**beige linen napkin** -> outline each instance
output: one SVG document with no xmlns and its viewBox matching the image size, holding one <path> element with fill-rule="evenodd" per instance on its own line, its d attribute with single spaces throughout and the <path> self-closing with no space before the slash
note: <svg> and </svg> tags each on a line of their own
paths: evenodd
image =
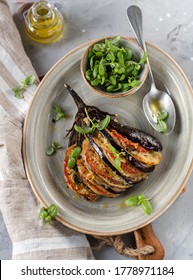
<svg viewBox="0 0 193 280">
<path fill-rule="evenodd" d="M 30 74 L 36 74 L 27 55 L 25 54 L 19 34 L 12 20 L 11 14 L 4 0 L 0 0 L 0 159 L 0 206 L 7 229 L 13 244 L 13 250 L 12 259 L 24 259 L 22 260 L 32 259 L 92 259 L 93 255 L 88 242 L 85 236 L 69 229 L 55 221 L 53 225 L 45 225 L 42 221 L 38 219 L 38 214 L 41 206 L 37 201 L 29 185 L 23 165 L 21 149 L 22 149 L 22 130 L 25 114 L 35 90 L 36 86 L 30 86 L 24 95 L 24 99 L 16 99 L 10 89 Z"/>
</svg>

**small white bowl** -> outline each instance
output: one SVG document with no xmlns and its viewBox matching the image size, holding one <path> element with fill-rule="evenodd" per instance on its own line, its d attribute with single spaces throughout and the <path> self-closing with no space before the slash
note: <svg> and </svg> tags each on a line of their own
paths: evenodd
<svg viewBox="0 0 193 280">
<path fill-rule="evenodd" d="M 89 68 L 89 56 L 88 58 L 89 51 L 93 46 L 94 44 L 99 43 L 104 43 L 105 39 L 109 39 L 114 38 L 113 36 L 109 36 L 104 38 L 103 38 L 92 41 L 92 44 L 87 48 L 82 57 L 81 62 L 80 69 L 81 67 L 81 73 L 84 80 L 87 85 L 96 93 L 101 95 L 105 97 L 114 98 L 118 98 L 127 96 L 132 94 L 138 91 L 139 89 L 143 84 L 146 79 L 148 72 L 148 67 L 147 63 L 143 64 L 143 67 L 139 75 L 139 79 L 141 82 L 139 86 L 137 87 L 132 88 L 127 91 L 122 91 L 108 92 L 105 88 L 104 86 L 92 86 L 90 82 L 86 78 L 86 72 Z M 126 48 L 126 47 L 131 49 L 133 55 L 132 60 L 139 62 L 142 57 L 143 57 L 144 53 L 144 52 L 140 46 L 139 46 L 134 38 L 121 37 L 119 42 L 119 46 Z"/>
</svg>

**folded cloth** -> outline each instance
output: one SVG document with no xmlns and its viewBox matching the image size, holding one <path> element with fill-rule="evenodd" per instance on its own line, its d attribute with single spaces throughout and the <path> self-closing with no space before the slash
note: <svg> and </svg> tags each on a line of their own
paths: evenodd
<svg viewBox="0 0 193 280">
<path fill-rule="evenodd" d="M 23 99 L 17 99 L 11 90 L 12 87 L 16 85 L 28 75 L 33 74 L 37 76 L 23 48 L 20 36 L 15 26 L 9 9 L 4 1 L 0 0 L 0 91 L 0 152 L 1 156 L 0 167 L 0 207 L 5 223 L 8 232 L 13 244 L 13 248 L 12 259 L 24 259 L 22 260 L 32 259 L 94 259 L 89 243 L 84 235 L 69 229 L 56 221 L 52 224 L 47 225 L 38 219 L 38 214 L 41 207 L 34 195 L 28 182 L 24 168 L 22 158 L 22 129 L 26 111 L 36 88 L 36 85 L 32 85 L 25 91 Z"/>
</svg>

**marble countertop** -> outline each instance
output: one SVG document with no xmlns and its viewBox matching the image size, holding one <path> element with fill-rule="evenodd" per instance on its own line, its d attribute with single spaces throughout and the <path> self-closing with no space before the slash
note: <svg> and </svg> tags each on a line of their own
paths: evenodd
<svg viewBox="0 0 193 280">
<path fill-rule="evenodd" d="M 43 45 L 33 42 L 26 36 L 21 15 L 15 15 L 14 19 L 21 34 L 24 46 L 39 76 L 43 76 L 55 63 L 60 58 L 74 48 L 89 40 L 108 35 L 114 35 L 133 36 L 130 27 L 126 18 L 126 10 L 129 5 L 135 4 L 141 7 L 144 19 L 144 37 L 146 41 L 150 42 L 164 50 L 177 62 L 184 72 L 193 86 L 193 77 L 192 73 L 193 63 L 193 19 L 192 15 L 193 7 L 193 0 L 161 0 L 102 0 L 93 1 L 85 0 L 80 1 L 76 0 L 68 1 L 56 0 L 52 2 L 58 7 L 64 16 L 66 24 L 66 30 L 64 38 L 56 44 L 50 45 Z M 186 192 L 177 199 L 168 210 L 152 223 L 153 228 L 157 236 L 165 248 L 165 259 L 175 260 L 184 259 L 193 259 L 193 218 L 192 220 L 193 206 L 192 200 L 193 194 L 193 172 L 188 179 Z M 0 259 L 11 259 L 11 242 L 8 235 L 0 212 Z M 95 253 L 96 259 L 128 259 L 127 257 L 118 255 L 113 248 L 108 247 L 104 247 Z"/>
</svg>

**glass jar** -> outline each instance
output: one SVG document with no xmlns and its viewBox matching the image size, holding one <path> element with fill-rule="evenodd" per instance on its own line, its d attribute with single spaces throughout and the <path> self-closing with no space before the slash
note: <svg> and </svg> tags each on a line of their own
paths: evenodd
<svg viewBox="0 0 193 280">
<path fill-rule="evenodd" d="M 28 10 L 23 13 L 23 14 L 25 21 L 26 29 L 29 36 L 34 40 L 41 43 L 51 43 L 60 40 L 63 36 L 64 26 L 64 22 L 63 18 L 61 14 L 55 6 L 51 4 L 46 1 L 42 1 L 40 0 L 32 5 Z"/>
</svg>

